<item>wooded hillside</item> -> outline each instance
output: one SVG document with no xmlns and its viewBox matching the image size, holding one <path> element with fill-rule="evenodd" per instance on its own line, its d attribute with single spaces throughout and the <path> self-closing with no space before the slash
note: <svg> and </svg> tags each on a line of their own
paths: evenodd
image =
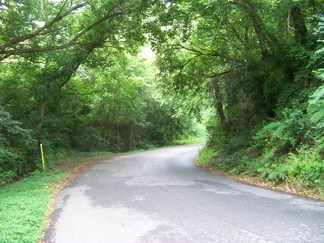
<svg viewBox="0 0 324 243">
<path fill-rule="evenodd" d="M 35 170 L 38 164 L 38 144 L 43 143 L 49 152 L 55 153 L 72 149 L 121 151 L 169 144 L 175 137 L 195 131 L 193 116 L 205 123 L 209 136 L 206 152 L 213 158 L 207 164 L 234 173 L 260 177 L 275 182 L 287 181 L 299 183 L 324 191 L 324 2 L 320 0 L 198 0 L 181 1 L 145 0 L 64 0 L 60 1 L 44 0 L 3 0 L 0 4 L 0 73 L 0 185 L 19 175 Z M 139 57 L 141 47 L 150 44 L 156 55 L 156 65 Z"/>
<path fill-rule="evenodd" d="M 195 97 L 196 107 L 208 96 L 216 113 L 208 119 L 207 126 L 209 137 L 208 148 L 204 152 L 209 159 L 207 165 L 234 173 L 260 177 L 266 180 L 278 183 L 282 181 L 317 189 L 322 193 L 324 188 L 324 68 L 324 34 L 323 1 L 265 0 L 230 0 L 202 1 L 178 1 L 168 4 L 166 10 L 151 22 L 153 26 L 164 26 L 161 31 L 153 32 L 153 41 L 156 51 L 160 54 L 158 62 L 165 85 L 170 89 L 186 93 L 188 98 Z"/>
<path fill-rule="evenodd" d="M 47 154 L 64 153 L 72 149 L 84 151 L 98 150 L 113 151 L 123 151 L 167 145 L 180 136 L 191 132 L 193 122 L 189 114 L 177 112 L 172 101 L 166 102 L 161 96 L 155 80 L 156 69 L 151 60 L 146 60 L 141 53 L 141 47 L 146 44 L 144 21 L 148 18 L 147 13 L 149 4 L 142 1 L 76 1 L 70 0 L 58 1 L 42 0 L 18 1 L 5 0 L 0 3 L 0 124 L 0 186 L 20 176 L 40 168 L 39 144 L 42 143 Z"/>
</svg>

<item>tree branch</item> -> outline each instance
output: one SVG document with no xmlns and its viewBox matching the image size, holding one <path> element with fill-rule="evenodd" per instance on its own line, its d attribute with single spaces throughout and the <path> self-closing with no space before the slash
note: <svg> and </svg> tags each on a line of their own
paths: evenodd
<svg viewBox="0 0 324 243">
<path fill-rule="evenodd" d="M 126 13 L 126 9 L 124 9 L 118 12 L 112 13 L 118 6 L 119 5 L 116 5 L 110 9 L 106 15 L 96 21 L 85 28 L 80 32 L 73 37 L 70 41 L 62 45 L 56 46 L 52 46 L 37 48 L 26 48 L 20 49 L 4 50 L 0 50 L 0 54 L 6 55 L 7 56 L 1 58 L 1 60 L 8 57 L 8 56 L 29 53 L 43 52 L 59 50 L 65 49 L 78 44 L 77 40 L 97 26 L 101 24 L 103 22 L 111 18 L 115 18 L 116 17 L 121 16 Z"/>
<path fill-rule="evenodd" d="M 216 52 L 214 52 L 207 50 L 203 50 L 207 52 L 205 54 L 204 52 L 194 48 L 190 48 L 185 46 L 181 44 L 179 44 L 180 47 L 188 51 L 196 53 L 200 56 L 202 55 L 206 56 L 210 56 L 215 57 L 220 56 L 220 54 Z"/>
<path fill-rule="evenodd" d="M 13 39 L 4 44 L 0 46 L 0 54 L 8 54 L 5 49 L 11 46 L 22 42 L 29 39 L 33 38 L 38 35 L 43 31 L 48 28 L 61 21 L 61 20 L 72 12 L 86 5 L 82 4 L 80 4 L 73 7 L 68 11 L 61 15 L 61 13 L 65 4 L 63 4 L 63 5 L 56 17 L 53 20 L 29 34 Z"/>
<path fill-rule="evenodd" d="M 190 48 L 185 46 L 181 44 L 179 44 L 180 47 L 186 50 L 191 52 L 198 53 L 200 55 L 204 55 L 206 54 L 196 49 Z"/>
</svg>

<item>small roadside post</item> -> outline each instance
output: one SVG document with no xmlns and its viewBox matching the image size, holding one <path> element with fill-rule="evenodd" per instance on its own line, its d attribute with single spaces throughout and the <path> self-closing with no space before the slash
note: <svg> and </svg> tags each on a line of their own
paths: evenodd
<svg viewBox="0 0 324 243">
<path fill-rule="evenodd" d="M 42 143 L 40 143 L 40 147 L 41 157 L 43 169 L 44 173 L 46 171 L 45 164 L 44 154 L 43 149 Z"/>
</svg>

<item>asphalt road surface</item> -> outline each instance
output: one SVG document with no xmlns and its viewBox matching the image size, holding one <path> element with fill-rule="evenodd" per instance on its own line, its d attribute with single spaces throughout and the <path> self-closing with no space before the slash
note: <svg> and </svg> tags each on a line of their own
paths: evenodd
<svg viewBox="0 0 324 243">
<path fill-rule="evenodd" d="M 324 203 L 295 196 L 263 189 L 238 183 L 222 177 L 213 175 L 196 167 L 194 163 L 194 159 L 202 145 L 189 145 L 165 148 L 120 157 L 102 162 L 79 176 L 65 189 L 60 193 L 55 210 L 52 216 L 52 222 L 45 235 L 44 242 L 71 243 L 112 243 L 145 242 L 168 242 L 172 243 L 181 242 L 249 242 L 324 242 Z"/>
</svg>

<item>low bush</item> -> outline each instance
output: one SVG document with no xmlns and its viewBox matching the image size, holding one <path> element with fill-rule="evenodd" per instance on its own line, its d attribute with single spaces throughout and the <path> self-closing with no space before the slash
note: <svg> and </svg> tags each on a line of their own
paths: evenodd
<svg viewBox="0 0 324 243">
<path fill-rule="evenodd" d="M 33 171 L 35 169 L 35 165 L 33 155 L 34 151 L 37 147 L 35 140 L 32 138 L 31 131 L 26 129 L 22 128 L 22 124 L 18 121 L 14 120 L 11 115 L 7 112 L 0 106 L 0 186 L 12 181 L 16 177 L 21 175 L 29 171 Z"/>
</svg>

